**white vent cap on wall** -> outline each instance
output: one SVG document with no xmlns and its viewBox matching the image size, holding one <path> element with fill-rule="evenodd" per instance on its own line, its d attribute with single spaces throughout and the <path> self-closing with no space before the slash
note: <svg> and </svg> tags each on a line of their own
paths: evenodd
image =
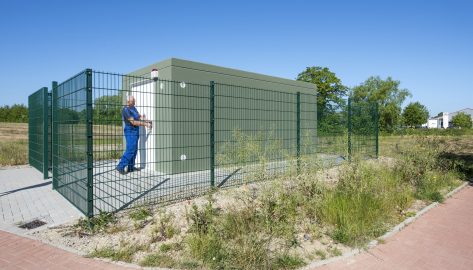
<svg viewBox="0 0 473 270">
<path fill-rule="evenodd" d="M 180 160 L 183 161 L 187 159 L 187 156 L 184 154 L 183 153 L 180 157 Z"/>
<path fill-rule="evenodd" d="M 181 88 L 185 88 L 186 87 L 186 83 L 185 82 L 181 82 L 180 85 Z"/>
</svg>

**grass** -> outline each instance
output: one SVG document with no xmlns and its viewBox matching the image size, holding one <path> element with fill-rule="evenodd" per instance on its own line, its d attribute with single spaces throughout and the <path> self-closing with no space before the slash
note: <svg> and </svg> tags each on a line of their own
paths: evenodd
<svg viewBox="0 0 473 270">
<path fill-rule="evenodd" d="M 0 141 L 0 166 L 10 166 L 28 164 L 28 140 L 11 140 L 9 141 Z"/>
<path fill-rule="evenodd" d="M 297 256 L 292 256 L 287 254 L 283 254 L 276 258 L 275 265 L 274 265 L 276 269 L 295 269 L 305 265 L 305 264 L 304 260 Z"/>
<path fill-rule="evenodd" d="M 0 166 L 12 166 L 28 164 L 28 123 L 4 123 L 0 122 Z M 121 126 L 105 125 L 94 125 L 94 146 L 96 146 L 94 159 L 99 160 L 117 159 L 122 155 L 124 147 L 123 146 L 123 131 Z M 74 125 L 75 129 L 73 130 L 75 134 L 85 134 L 85 125 Z M 74 160 L 78 160 L 85 159 L 85 155 L 83 153 L 81 157 L 69 157 Z M 85 140 L 79 140 L 74 142 L 78 146 L 85 143 Z"/>
<path fill-rule="evenodd" d="M 139 263 L 140 266 L 145 267 L 160 267 L 171 268 L 179 266 L 179 263 L 172 257 L 170 255 L 158 253 L 151 253 L 153 254 L 149 254 L 145 257 Z"/>
<path fill-rule="evenodd" d="M 339 242 L 350 245 L 359 246 L 364 244 L 371 239 L 377 238 L 384 233 L 386 229 L 404 217 L 400 213 L 412 204 L 413 200 L 418 199 L 426 201 L 443 201 L 445 193 L 462 183 L 458 180 L 464 178 L 461 172 L 450 166 L 448 161 L 443 158 L 442 154 L 448 148 L 441 139 L 433 137 L 417 137 L 405 144 L 397 147 L 393 152 L 396 159 L 392 166 L 382 166 L 367 162 L 355 161 L 345 166 L 336 187 L 327 191 L 320 206 L 319 213 L 320 220 L 332 227 L 332 237 Z"/>
<path fill-rule="evenodd" d="M 411 189 L 407 186 L 398 178 L 394 172 L 385 167 L 381 167 L 374 164 L 370 164 L 361 162 L 355 162 L 345 166 L 336 187 L 325 192 L 324 197 L 319 207 L 319 217 L 321 221 L 333 226 L 332 237 L 339 242 L 351 245 L 361 245 L 385 232 L 390 223 L 396 220 L 397 210 L 407 208 L 413 200 Z"/>
<path fill-rule="evenodd" d="M 152 228 L 151 237 L 151 242 L 164 241 L 168 239 L 172 239 L 174 236 L 180 232 L 180 229 L 175 226 L 174 221 L 174 216 L 170 213 L 165 213 L 161 212 L 155 226 Z"/>
<path fill-rule="evenodd" d="M 90 253 L 88 257 L 95 257 L 106 258 L 110 259 L 114 261 L 123 261 L 129 263 L 133 261 L 134 254 L 140 251 L 146 250 L 148 247 L 144 245 L 125 244 L 121 244 L 120 247 L 116 248 L 109 246 L 97 249 Z"/>
<path fill-rule="evenodd" d="M 317 250 L 315 253 L 316 255 L 320 257 L 321 260 L 323 260 L 327 258 L 327 256 L 326 252 L 325 252 L 322 250 Z"/>
<path fill-rule="evenodd" d="M 200 198 L 185 211 L 186 226 L 184 231 L 179 227 L 174 215 L 164 211 L 156 213 L 144 208 L 133 209 L 127 216 L 132 221 L 142 221 L 154 216 L 146 231 L 137 230 L 147 234 L 149 245 L 124 244 L 114 247 L 107 247 L 94 251 L 91 255 L 126 261 L 136 261 L 134 253 L 145 252 L 144 256 L 138 263 L 142 266 L 211 269 L 293 269 L 305 265 L 308 258 L 300 252 L 305 237 L 323 244 L 324 248 L 311 251 L 312 259 L 315 255 L 320 259 L 341 255 L 343 246 L 364 247 L 370 240 L 378 238 L 389 228 L 415 213 L 409 211 L 414 201 L 442 201 L 447 192 L 460 184 L 459 180 L 467 176 L 464 163 L 453 161 L 444 155 L 448 152 L 458 153 L 458 149 L 452 150 L 457 143 L 464 143 L 463 151 L 468 153 L 469 141 L 462 138 L 409 136 L 405 138 L 382 138 L 381 149 L 388 144 L 392 146 L 389 153 L 392 159 L 364 160 L 354 157 L 351 161 L 338 166 L 336 180 L 329 183 L 323 182 L 322 173 L 323 167 L 318 159 L 307 156 L 303 158 L 301 173 L 291 170 L 277 176 L 266 174 L 266 166 L 256 166 L 255 179 L 271 179 L 272 181 L 240 189 L 237 198 L 224 206 L 218 204 L 218 194 L 212 193 L 206 198 Z M 243 164 L 254 160 L 264 165 L 275 153 L 271 144 L 270 150 L 250 153 L 250 148 L 263 149 L 247 136 L 239 135 L 244 142 L 240 149 L 237 144 L 225 146 L 235 150 L 228 156 L 219 155 L 220 160 L 234 164 Z M 94 223 L 95 232 L 108 232 L 115 219 L 104 214 L 86 224 Z M 332 240 L 343 244 L 331 245 Z"/>
<path fill-rule="evenodd" d="M 342 165 L 338 181 L 335 185 L 327 185 L 320 182 L 317 172 L 322 167 L 315 164 L 310 164 L 314 169 L 304 170 L 301 175 L 287 175 L 275 180 L 256 194 L 248 194 L 240 196 L 239 204 L 223 210 L 216 207 L 212 195 L 202 206 L 193 205 L 188 213 L 187 218 L 190 226 L 183 245 L 191 259 L 200 262 L 204 268 L 217 269 L 285 269 L 296 268 L 305 264 L 304 259 L 290 253 L 301 244 L 297 236 L 301 232 L 300 228 L 308 224 L 314 226 L 309 231 L 326 231 L 335 241 L 351 246 L 365 246 L 370 240 L 378 238 L 389 228 L 405 218 L 404 213 L 416 199 L 428 201 L 441 201 L 445 192 L 458 185 L 461 174 L 452 167 L 444 164 L 438 140 L 430 138 L 418 138 L 405 145 L 394 148 L 396 160 L 389 164 L 366 161 L 354 158 L 353 162 Z M 334 247 L 327 250 L 328 255 L 320 251 L 315 254 L 321 258 L 341 255 L 341 250 Z M 310 236 L 317 239 L 317 232 Z M 169 252 L 167 247 L 161 252 Z"/>
<path fill-rule="evenodd" d="M 118 231 L 122 230 L 119 227 L 111 226 L 116 224 L 117 220 L 115 216 L 112 213 L 102 212 L 100 214 L 89 218 L 83 218 L 79 219 L 77 223 L 74 226 L 78 232 L 89 234 L 90 233 L 92 234 L 100 232 L 104 232 L 110 228 L 113 229 L 109 233 Z"/>
<path fill-rule="evenodd" d="M 130 218 L 135 221 L 141 221 L 151 216 L 151 212 L 149 209 L 145 208 L 139 208 L 132 210 L 129 215 Z"/>
</svg>

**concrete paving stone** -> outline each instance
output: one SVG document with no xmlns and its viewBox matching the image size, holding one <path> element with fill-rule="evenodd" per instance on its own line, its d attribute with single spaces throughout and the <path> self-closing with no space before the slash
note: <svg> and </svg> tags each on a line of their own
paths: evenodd
<svg viewBox="0 0 473 270">
<path fill-rule="evenodd" d="M 18 169 L 0 170 L 0 228 L 15 233 L 26 233 L 27 231 L 17 229 L 17 224 L 23 222 L 32 220 L 36 218 L 46 219 L 48 223 L 54 223 L 57 225 L 75 220 L 83 216 L 80 212 L 58 193 L 52 190 L 51 183 L 43 186 L 35 186 L 49 182 L 42 179 L 42 174 L 35 169 L 30 167 L 23 167 Z"/>
</svg>

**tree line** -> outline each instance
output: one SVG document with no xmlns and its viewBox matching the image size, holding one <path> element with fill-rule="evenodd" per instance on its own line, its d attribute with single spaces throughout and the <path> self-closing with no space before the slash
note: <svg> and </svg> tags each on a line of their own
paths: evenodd
<svg viewBox="0 0 473 270">
<path fill-rule="evenodd" d="M 379 115 L 379 127 L 380 131 L 390 133 L 402 128 L 409 127 L 419 127 L 427 122 L 429 117 L 429 112 L 426 106 L 418 102 L 411 102 L 404 108 L 401 107 L 407 97 L 412 97 L 411 92 L 407 89 L 400 87 L 400 81 L 389 77 L 385 79 L 378 76 L 371 76 L 359 85 L 350 88 L 342 84 L 341 79 L 327 67 L 314 66 L 307 68 L 297 76 L 297 80 L 313 83 L 317 86 L 318 126 L 323 130 L 333 128 L 335 118 L 340 123 L 341 114 L 346 110 L 346 101 L 349 96 L 353 105 L 358 106 L 361 104 L 377 104 Z M 470 115 L 460 113 L 452 119 L 455 127 L 466 128 L 471 128 L 472 124 Z M 363 119 L 368 123 L 371 119 Z"/>
<path fill-rule="evenodd" d="M 0 122 L 11 122 L 24 123 L 28 122 L 28 109 L 25 105 L 21 104 L 15 104 L 11 106 L 7 105 L 3 106 L 0 107 Z"/>
<path fill-rule="evenodd" d="M 389 133 L 404 127 L 418 127 L 427 122 L 429 115 L 427 107 L 418 102 L 411 102 L 405 108 L 401 107 L 407 97 L 412 97 L 411 91 L 400 87 L 400 81 L 388 77 L 384 79 L 377 76 L 370 77 L 360 84 L 351 88 L 343 85 L 341 79 L 327 67 L 314 66 L 307 68 L 297 76 L 297 80 L 313 83 L 317 86 L 318 125 L 320 129 L 335 132 L 345 125 L 347 106 L 346 101 L 349 96 L 355 106 L 370 104 L 377 104 L 379 115 L 379 125 L 380 131 Z M 98 124 L 106 124 L 121 125 L 122 97 L 118 96 L 105 96 L 99 97 L 94 101 L 93 121 Z M 0 107 L 0 122 L 28 122 L 28 108 L 22 104 L 9 105 Z M 472 128 L 471 116 L 460 112 L 452 120 L 455 127 Z M 77 121 L 85 117 L 85 111 L 65 110 L 64 114 Z M 367 123 L 375 119 L 363 118 L 363 122 Z M 364 124 L 360 122 L 360 127 Z"/>
</svg>

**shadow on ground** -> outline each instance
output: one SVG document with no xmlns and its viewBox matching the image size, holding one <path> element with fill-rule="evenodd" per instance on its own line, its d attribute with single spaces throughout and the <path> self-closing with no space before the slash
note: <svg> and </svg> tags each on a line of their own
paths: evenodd
<svg viewBox="0 0 473 270">
<path fill-rule="evenodd" d="M 447 152 L 443 154 L 442 153 L 441 157 L 446 160 L 450 161 L 457 169 L 459 171 L 465 175 L 467 179 L 469 179 L 473 178 L 473 154 L 467 153 L 455 153 Z"/>
</svg>

